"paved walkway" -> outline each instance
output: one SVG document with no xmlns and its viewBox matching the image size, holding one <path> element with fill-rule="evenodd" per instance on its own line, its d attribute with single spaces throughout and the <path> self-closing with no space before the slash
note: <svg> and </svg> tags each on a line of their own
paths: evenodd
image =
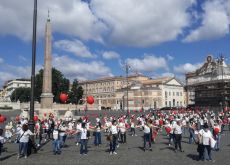
<svg viewBox="0 0 230 165">
<path fill-rule="evenodd" d="M 50 165 L 57 164 L 61 165 L 63 164 L 67 164 L 102 165 L 104 164 L 109 165 L 127 164 L 132 165 L 146 165 L 151 164 L 158 165 L 182 165 L 207 164 L 213 164 L 226 165 L 230 164 L 230 133 L 226 130 L 222 136 L 222 140 L 221 149 L 219 152 L 213 151 L 213 157 L 215 160 L 215 162 L 209 162 L 197 161 L 196 144 L 191 145 L 187 143 L 188 141 L 188 135 L 184 136 L 182 146 L 185 152 L 183 153 L 174 153 L 173 148 L 168 146 L 167 143 L 168 140 L 164 133 L 159 134 L 155 144 L 153 144 L 153 151 L 148 151 L 144 152 L 142 149 L 143 142 L 141 136 L 144 132 L 137 130 L 138 136 L 136 137 L 131 136 L 127 135 L 127 144 L 120 144 L 120 146 L 117 150 L 118 155 L 109 155 L 108 150 L 108 146 L 104 136 L 103 139 L 103 143 L 101 147 L 96 147 L 92 144 L 93 142 L 93 137 L 89 141 L 89 151 L 88 155 L 81 156 L 79 152 L 80 147 L 75 145 L 74 139 L 67 139 L 66 147 L 62 149 L 62 155 L 53 155 L 52 151 L 51 142 L 49 142 L 44 146 L 41 149 L 37 154 L 33 154 L 26 159 L 22 158 L 18 160 L 16 159 L 18 146 L 17 144 L 9 143 L 4 145 L 6 146 L 8 152 L 4 152 L 1 158 L 1 165 L 8 165 L 19 164 L 27 165 L 35 164 Z"/>
</svg>

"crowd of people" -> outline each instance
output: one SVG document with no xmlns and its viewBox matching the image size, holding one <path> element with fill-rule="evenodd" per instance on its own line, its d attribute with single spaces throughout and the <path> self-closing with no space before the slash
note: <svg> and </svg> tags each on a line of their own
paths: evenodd
<svg viewBox="0 0 230 165">
<path fill-rule="evenodd" d="M 54 155 L 60 155 L 67 139 L 71 137 L 75 139 L 75 145 L 80 147 L 80 155 L 88 155 L 88 145 L 90 137 L 93 137 L 93 144 L 98 148 L 102 143 L 102 135 L 106 136 L 110 156 L 111 155 L 117 155 L 119 146 L 127 143 L 128 137 L 128 132 L 130 132 L 130 136 L 137 136 L 137 129 L 143 132 L 143 151 L 147 150 L 152 151 L 152 146 L 155 142 L 160 132 L 165 132 L 168 138 L 168 146 L 173 147 L 174 152 L 184 152 L 181 140 L 185 134 L 189 134 L 188 144 L 197 144 L 198 160 L 209 161 L 214 161 L 212 154 L 212 150 L 219 151 L 221 148 L 221 136 L 225 126 L 228 126 L 230 132 L 230 113 L 225 113 L 221 112 L 217 114 L 211 111 L 206 110 L 207 111 L 182 110 L 184 111 L 162 111 L 144 112 L 146 113 L 139 112 L 115 115 L 93 116 L 83 116 L 76 120 L 72 118 L 67 120 L 57 119 L 51 114 L 44 120 L 37 119 L 35 122 L 35 128 L 33 133 L 28 128 L 28 119 L 22 118 L 16 121 L 16 125 L 12 122 L 8 123 L 4 129 L 0 128 L 0 156 L 5 142 L 13 142 L 18 143 L 18 159 L 22 157 L 27 158 L 28 154 L 28 146 L 32 147 L 37 150 L 48 141 L 52 141 L 52 150 Z M 29 137 L 34 137 L 33 140 Z"/>
</svg>

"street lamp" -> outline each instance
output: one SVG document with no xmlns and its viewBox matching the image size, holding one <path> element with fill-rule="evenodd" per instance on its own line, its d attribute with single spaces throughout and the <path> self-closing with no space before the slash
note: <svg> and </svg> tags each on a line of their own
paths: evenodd
<svg viewBox="0 0 230 165">
<path fill-rule="evenodd" d="M 128 74 L 131 67 L 129 66 L 127 62 L 125 64 L 126 78 L 126 84 L 127 84 L 126 88 L 127 100 L 126 105 L 127 103 L 127 115 L 129 115 L 128 110 L 129 112 L 129 106 L 128 97 L 129 99 L 128 95 L 129 89 L 128 90 L 129 83 L 128 78 Z"/>
<path fill-rule="evenodd" d="M 31 78 L 31 91 L 30 108 L 30 119 L 28 125 L 29 123 L 29 129 L 32 131 L 30 132 L 34 132 L 34 120 L 33 122 L 34 114 L 34 97 L 35 81 L 35 70 L 36 54 L 36 34 L 37 18 L 37 0 L 34 0 L 34 4 L 33 19 L 33 29 L 32 46 L 32 61 Z"/>
<path fill-rule="evenodd" d="M 221 110 L 222 112 L 225 107 L 225 94 L 224 79 L 224 73 L 223 69 L 224 65 L 223 67 L 224 62 L 224 58 L 223 55 L 219 55 L 221 56 L 217 59 L 219 65 L 221 68 L 221 78 L 222 88 L 223 86 L 221 94 L 222 96 Z"/>
</svg>

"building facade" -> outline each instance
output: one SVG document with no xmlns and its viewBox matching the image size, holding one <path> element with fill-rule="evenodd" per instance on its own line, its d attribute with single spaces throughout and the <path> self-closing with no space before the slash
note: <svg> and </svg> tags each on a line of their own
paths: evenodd
<svg viewBox="0 0 230 165">
<path fill-rule="evenodd" d="M 151 79 L 145 76 L 141 75 L 134 75 L 128 77 L 128 82 L 126 77 L 112 77 L 95 80 L 83 81 L 78 83 L 84 88 L 84 98 L 86 95 L 90 95 L 94 96 L 95 102 L 94 109 L 122 109 L 127 110 L 127 103 L 130 110 L 137 110 L 142 108 L 145 109 L 153 108 L 155 109 L 165 107 L 180 107 L 185 106 L 184 97 L 184 91 L 183 84 L 173 77 L 169 77 L 156 79 Z M 128 94 L 128 102 L 127 99 L 127 92 Z"/>
<path fill-rule="evenodd" d="M 10 98 L 11 95 L 15 89 L 23 87 L 21 88 L 29 88 L 31 87 L 31 83 L 30 79 L 14 79 L 16 80 L 11 80 L 7 82 L 4 86 L 3 90 L 2 91 L 2 100 L 5 101 L 11 101 Z"/>
<path fill-rule="evenodd" d="M 156 87 L 160 88 L 161 94 L 161 101 L 158 107 L 158 108 L 167 107 L 182 107 L 186 106 L 184 88 L 183 83 L 182 83 L 174 77 L 163 77 L 165 78 L 160 78 L 143 82 L 143 84 L 147 87 Z"/>
<path fill-rule="evenodd" d="M 117 110 L 117 105 L 116 91 L 120 89 L 125 88 L 127 87 L 127 81 L 128 83 L 128 86 L 129 86 L 136 81 L 146 80 L 149 78 L 148 77 L 141 75 L 137 75 L 139 76 L 130 76 L 128 77 L 128 81 L 127 80 L 126 77 L 119 76 L 115 77 L 111 77 L 94 80 L 82 81 L 79 82 L 79 85 L 82 86 L 82 87 L 84 91 L 83 98 L 87 97 L 86 96 L 86 95 L 90 95 L 94 96 L 96 109 L 102 109 L 107 108 L 112 109 L 116 108 Z"/>
<path fill-rule="evenodd" d="M 205 107 L 221 107 L 221 108 L 229 106 L 230 102 L 230 68 L 225 62 L 223 57 L 218 58 L 220 59 L 215 59 L 210 55 L 208 55 L 206 61 L 202 67 L 198 69 L 194 72 L 188 73 L 186 75 L 186 84 L 188 103 L 190 105 Z"/>
</svg>

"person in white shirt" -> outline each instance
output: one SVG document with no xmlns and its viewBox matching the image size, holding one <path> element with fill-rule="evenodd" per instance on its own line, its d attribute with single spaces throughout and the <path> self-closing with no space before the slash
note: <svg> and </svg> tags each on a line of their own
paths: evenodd
<svg viewBox="0 0 230 165">
<path fill-rule="evenodd" d="M 81 132 L 80 131 L 82 127 L 81 121 L 79 119 L 77 122 L 76 129 L 76 133 L 77 131 L 76 136 L 76 145 L 78 146 L 80 142 L 80 138 L 81 140 L 80 136 L 81 138 Z"/>
<path fill-rule="evenodd" d="M 60 139 L 60 146 L 63 147 L 65 146 L 65 142 L 67 135 L 66 133 L 67 129 L 67 128 L 64 122 L 62 124 L 61 123 L 59 127 L 60 135 L 59 133 Z"/>
<path fill-rule="evenodd" d="M 136 128 L 134 119 L 131 119 L 131 124 L 130 122 L 131 127 L 130 125 L 131 128 L 131 132 L 132 136 L 138 136 L 136 135 L 135 126 Z"/>
<path fill-rule="evenodd" d="M 88 131 L 86 127 L 86 123 L 82 123 L 82 128 L 80 129 L 81 135 L 81 141 L 80 154 L 82 155 L 84 155 L 82 154 L 87 155 L 88 150 L 87 147 L 88 139 L 87 135 L 87 131 Z"/>
<path fill-rule="evenodd" d="M 97 122 L 95 127 L 94 128 L 94 145 L 97 146 L 101 145 L 101 133 L 102 127 L 100 121 L 101 120 L 96 120 L 99 122 Z"/>
<path fill-rule="evenodd" d="M 19 141 L 19 151 L 17 159 L 18 158 L 19 159 L 23 154 L 26 159 L 27 157 L 27 153 L 29 138 L 31 136 L 35 134 L 33 133 L 28 129 L 28 125 L 24 124 L 22 127 L 22 131 L 21 129 L 19 133 L 20 134 Z"/>
<path fill-rule="evenodd" d="M 119 123 L 120 136 L 121 142 L 122 143 L 126 143 L 126 129 L 124 119 Z"/>
<path fill-rule="evenodd" d="M 183 152 L 181 145 L 182 135 L 182 128 L 181 123 L 182 122 L 178 121 L 177 122 L 173 127 L 175 142 L 175 151 L 176 153 L 179 145 L 179 147 L 180 151 Z"/>
<path fill-rule="evenodd" d="M 144 137 L 144 141 L 143 148 L 145 152 L 146 148 L 146 144 L 148 141 L 149 146 L 149 150 L 152 151 L 151 144 L 151 131 L 150 133 L 151 129 L 149 125 L 148 126 L 147 120 L 144 124 L 143 129 L 144 134 L 143 139 Z"/>
<path fill-rule="evenodd" d="M 211 132 L 208 128 L 208 125 L 206 124 L 205 123 L 203 128 L 205 129 L 200 130 L 198 134 L 199 141 L 203 144 L 203 150 L 204 148 L 203 155 L 203 160 L 212 160 L 211 149 L 210 142 L 210 138 L 214 137 L 213 136 Z M 207 152 L 207 157 L 205 153 Z"/>
<path fill-rule="evenodd" d="M 54 155 L 62 153 L 61 152 L 61 150 L 59 136 L 59 131 L 57 126 L 54 126 L 54 129 L 52 133 L 53 143 L 52 142 L 53 149 L 53 153 Z"/>
<path fill-rule="evenodd" d="M 118 134 L 118 130 L 116 120 L 114 120 L 113 119 L 112 124 L 110 127 L 111 138 L 110 143 L 110 155 L 115 154 L 117 154 L 116 150 L 117 142 Z"/>
</svg>

